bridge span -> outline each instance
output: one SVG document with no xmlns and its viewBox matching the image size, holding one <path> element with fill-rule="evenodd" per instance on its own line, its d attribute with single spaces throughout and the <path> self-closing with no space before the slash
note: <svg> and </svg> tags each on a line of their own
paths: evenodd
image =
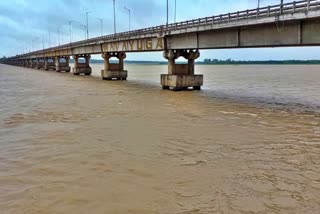
<svg viewBox="0 0 320 214">
<path fill-rule="evenodd" d="M 73 75 L 91 75 L 90 58 L 91 54 L 101 54 L 104 60 L 104 69 L 100 72 L 103 80 L 127 80 L 127 72 L 124 68 L 124 61 L 127 52 L 138 52 L 163 51 L 164 58 L 168 60 L 168 74 L 161 75 L 161 84 L 164 89 L 184 90 L 190 87 L 199 90 L 203 84 L 203 75 L 196 75 L 194 71 L 194 62 L 200 55 L 200 49 L 243 48 L 271 47 L 320 46 L 320 0 L 302 0 L 289 3 L 270 6 L 191 20 L 115 34 L 90 39 L 71 43 L 1 59 L 1 63 L 40 69 L 70 72 L 69 60 L 72 55 L 74 60 Z M 180 56 L 187 60 L 187 64 L 176 64 L 175 62 Z M 110 58 L 119 58 L 119 63 L 111 63 Z"/>
</svg>

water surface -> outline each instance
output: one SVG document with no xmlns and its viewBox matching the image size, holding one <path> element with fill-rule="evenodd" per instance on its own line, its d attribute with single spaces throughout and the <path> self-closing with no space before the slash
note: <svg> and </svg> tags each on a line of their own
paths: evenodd
<svg viewBox="0 0 320 214">
<path fill-rule="evenodd" d="M 197 73 L 203 73 L 205 78 L 204 91 L 173 92 L 161 90 L 159 73 L 166 73 L 166 66 L 126 65 L 129 75 L 128 81 L 102 81 L 98 74 L 103 65 L 93 65 L 93 77 L 75 75 L 0 65 L 0 213 L 128 213 L 291 213 L 317 213 L 320 209 L 320 121 L 319 113 L 320 99 L 320 66 L 196 66 Z"/>
</svg>

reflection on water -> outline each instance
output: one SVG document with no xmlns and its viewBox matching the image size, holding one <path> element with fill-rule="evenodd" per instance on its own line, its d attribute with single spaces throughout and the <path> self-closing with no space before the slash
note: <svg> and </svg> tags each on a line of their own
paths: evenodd
<svg viewBox="0 0 320 214">
<path fill-rule="evenodd" d="M 94 76 L 90 77 L 36 70 L 0 65 L 0 213 L 184 213 L 317 213 L 320 208 L 320 125 L 319 109 L 320 103 L 319 66 L 197 66 L 197 72 L 205 75 L 204 91 L 171 92 L 161 90 L 159 73 L 166 73 L 166 66 L 152 66 L 128 65 L 129 81 L 101 81 L 98 73 L 103 65 L 93 65 Z"/>
</svg>

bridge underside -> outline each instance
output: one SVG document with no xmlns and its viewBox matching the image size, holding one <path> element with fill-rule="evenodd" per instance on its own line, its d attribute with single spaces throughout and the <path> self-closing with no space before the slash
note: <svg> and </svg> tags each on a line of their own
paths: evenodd
<svg viewBox="0 0 320 214">
<path fill-rule="evenodd" d="M 205 49 L 238 48 L 247 48 L 270 47 L 279 47 L 302 46 L 320 46 L 320 19 L 313 19 L 311 20 L 289 21 L 286 22 L 278 21 L 271 23 L 254 26 L 250 26 L 235 28 L 223 29 L 207 31 L 201 31 L 193 33 L 174 35 L 167 36 L 167 49 Z"/>
</svg>

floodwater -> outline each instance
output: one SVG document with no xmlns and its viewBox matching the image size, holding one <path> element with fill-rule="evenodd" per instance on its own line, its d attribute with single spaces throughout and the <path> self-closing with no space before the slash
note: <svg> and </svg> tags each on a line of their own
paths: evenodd
<svg viewBox="0 0 320 214">
<path fill-rule="evenodd" d="M 159 213 L 163 214 L 236 213 L 263 213 L 314 214 L 320 211 L 320 66 L 196 66 L 197 73 L 203 73 L 205 78 L 204 90 L 179 92 L 163 91 L 160 86 L 160 73 L 166 73 L 166 65 L 126 65 L 129 72 L 128 81 L 101 81 L 98 74 L 103 65 L 93 65 L 94 76 L 75 76 L 69 74 L 0 65 L 0 214 L 110 213 L 115 214 L 131 213 L 140 214 Z"/>
</svg>

